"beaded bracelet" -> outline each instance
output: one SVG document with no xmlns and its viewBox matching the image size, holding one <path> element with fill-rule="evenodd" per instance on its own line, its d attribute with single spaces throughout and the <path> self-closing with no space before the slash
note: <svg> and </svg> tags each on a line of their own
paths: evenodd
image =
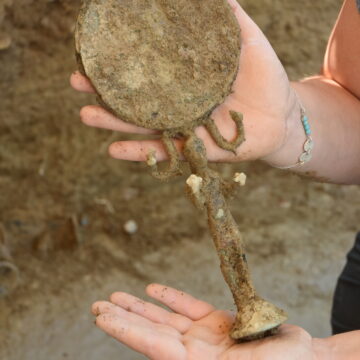
<svg viewBox="0 0 360 360">
<path fill-rule="evenodd" d="M 300 102 L 300 100 L 299 99 L 301 114 L 301 120 L 306 136 L 306 140 L 303 146 L 304 151 L 300 156 L 297 163 L 294 164 L 289 166 L 282 167 L 278 167 L 276 168 L 284 170 L 293 168 L 298 166 L 302 166 L 306 163 L 312 159 L 312 151 L 314 148 L 314 142 L 311 136 L 312 132 L 310 126 L 308 117 L 304 108 Z"/>
</svg>

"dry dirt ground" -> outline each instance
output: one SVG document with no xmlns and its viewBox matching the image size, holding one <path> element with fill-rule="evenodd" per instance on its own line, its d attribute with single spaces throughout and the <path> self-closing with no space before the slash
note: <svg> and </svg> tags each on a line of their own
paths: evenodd
<svg viewBox="0 0 360 360">
<path fill-rule="evenodd" d="M 0 0 L 0 221 L 13 262 L 19 269 L 19 284 L 11 290 L 11 272 L 0 271 L 0 358 L 5 360 L 115 359 L 134 360 L 142 357 L 122 347 L 96 329 L 89 313 L 89 305 L 96 299 L 106 298 L 113 290 L 124 290 L 142 296 L 145 284 L 156 281 L 188 291 L 221 307 L 232 307 L 230 295 L 221 277 L 214 249 L 207 230 L 204 216 L 197 214 L 183 194 L 184 177 L 163 185 L 151 178 L 144 164 L 120 162 L 107 158 L 106 148 L 110 142 L 124 136 L 82 126 L 78 119 L 79 107 L 95 100 L 90 96 L 77 94 L 69 88 L 68 77 L 75 67 L 72 33 L 79 2 L 72 0 Z M 235 171 L 245 171 L 249 177 L 247 186 L 232 203 L 233 212 L 246 238 L 251 268 L 256 286 L 262 295 L 284 307 L 290 313 L 290 322 L 303 326 L 315 336 L 326 336 L 330 333 L 329 314 L 334 286 L 360 222 L 359 188 L 313 183 L 257 163 L 215 166 L 227 177 Z M 246 0 L 240 1 L 269 37 L 292 79 L 319 72 L 327 39 L 341 4 L 341 0 L 302 0 Z M 123 224 L 131 218 L 138 223 L 139 231 L 130 237 L 123 230 Z"/>
</svg>

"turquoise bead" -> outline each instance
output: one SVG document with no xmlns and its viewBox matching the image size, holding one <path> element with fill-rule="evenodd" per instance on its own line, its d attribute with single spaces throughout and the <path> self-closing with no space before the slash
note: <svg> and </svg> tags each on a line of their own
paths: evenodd
<svg viewBox="0 0 360 360">
<path fill-rule="evenodd" d="M 309 120 L 308 116 L 304 115 L 301 119 L 304 129 L 305 132 L 307 136 L 310 136 L 312 132 L 311 131 L 310 125 L 308 121 L 309 121 Z"/>
</svg>

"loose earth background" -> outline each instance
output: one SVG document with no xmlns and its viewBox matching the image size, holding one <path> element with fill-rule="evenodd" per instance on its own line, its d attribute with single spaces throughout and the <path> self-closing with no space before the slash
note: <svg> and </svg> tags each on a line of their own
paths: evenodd
<svg viewBox="0 0 360 360">
<path fill-rule="evenodd" d="M 0 221 L 4 227 L 8 244 L 21 275 L 19 286 L 9 295 L 0 297 L 0 358 L 8 360 L 113 359 L 136 360 L 142 357 L 126 349 L 97 330 L 89 313 L 90 304 L 97 299 L 103 299 L 116 290 L 128 291 L 142 297 L 145 284 L 159 282 L 188 291 L 220 307 L 233 308 L 230 295 L 219 271 L 217 258 L 206 227 L 205 217 L 197 213 L 183 194 L 184 178 L 162 184 L 151 178 L 144 164 L 117 161 L 108 158 L 106 149 L 111 142 L 126 136 L 82 126 L 77 113 L 82 105 L 94 102 L 94 97 L 75 93 L 69 86 L 67 79 L 76 66 L 73 53 L 73 32 L 79 1 L 67 0 L 1 0 L 0 5 L 0 38 L 11 37 L 11 46 L 0 51 Z M 262 295 L 285 308 L 290 313 L 290 322 L 303 326 L 315 336 L 330 335 L 329 316 L 333 289 L 359 225 L 359 188 L 312 183 L 258 163 L 215 166 L 225 176 L 231 177 L 236 170 L 248 173 L 248 185 L 232 203 L 233 212 L 246 238 L 250 264 L 256 287 Z M 293 80 L 319 71 L 328 36 L 341 5 L 341 0 L 305 1 L 243 0 L 242 4 L 268 36 Z M 130 237 L 123 230 L 123 224 L 131 218 L 138 223 L 139 231 Z"/>
</svg>

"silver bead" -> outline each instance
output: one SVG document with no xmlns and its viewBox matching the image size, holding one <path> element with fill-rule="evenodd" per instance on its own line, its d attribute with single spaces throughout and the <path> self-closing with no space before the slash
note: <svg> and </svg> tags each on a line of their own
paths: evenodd
<svg viewBox="0 0 360 360">
<path fill-rule="evenodd" d="M 305 142 L 304 147 L 305 152 L 309 152 L 313 150 L 314 148 L 314 141 L 310 138 Z"/>
<path fill-rule="evenodd" d="M 301 163 L 305 163 L 311 160 L 312 156 L 312 154 L 308 152 L 306 152 L 302 154 L 299 159 Z"/>
</svg>

